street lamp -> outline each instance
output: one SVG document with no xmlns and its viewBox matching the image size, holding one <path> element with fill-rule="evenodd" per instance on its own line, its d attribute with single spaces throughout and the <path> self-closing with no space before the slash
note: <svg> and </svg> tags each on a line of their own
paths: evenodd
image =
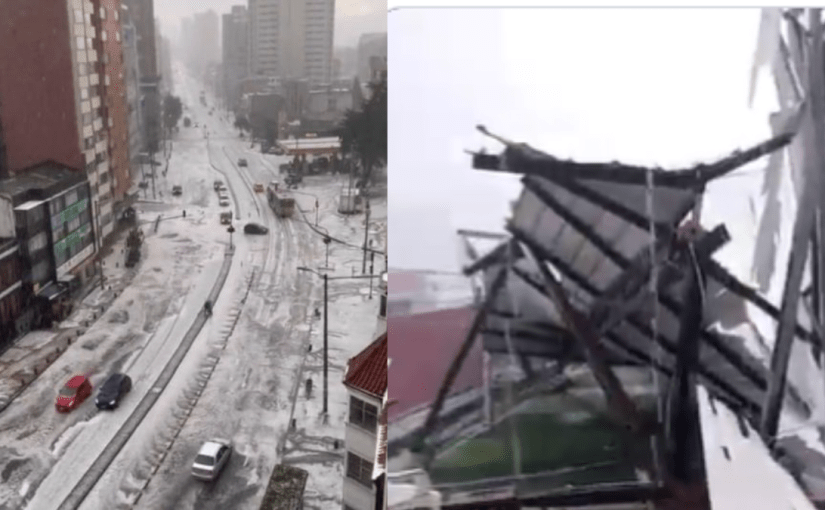
<svg viewBox="0 0 825 510">
<path fill-rule="evenodd" d="M 323 377 L 324 381 L 323 396 L 323 410 L 322 412 L 325 418 L 328 413 L 328 277 L 326 273 L 322 274 L 316 271 L 306 267 L 298 267 L 298 271 L 303 271 L 310 272 L 322 277 L 324 282 L 324 308 L 323 343 L 323 352 L 324 360 Z"/>
</svg>

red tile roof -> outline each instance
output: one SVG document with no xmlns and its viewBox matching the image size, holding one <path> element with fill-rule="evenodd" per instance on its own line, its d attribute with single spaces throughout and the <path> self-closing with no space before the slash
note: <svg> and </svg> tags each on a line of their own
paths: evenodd
<svg viewBox="0 0 825 510">
<path fill-rule="evenodd" d="M 348 367 L 343 384 L 381 399 L 386 391 L 388 378 L 387 356 L 388 350 L 387 333 L 384 333 L 361 352 L 349 360 Z"/>
<path fill-rule="evenodd" d="M 398 402 L 389 409 L 389 421 L 417 406 L 431 402 L 434 398 L 453 359 L 465 337 L 477 311 L 471 307 L 464 307 L 406 316 L 395 316 L 388 319 L 388 333 L 393 334 L 393 344 L 389 354 L 391 361 L 389 378 L 393 381 L 390 398 Z M 451 389 L 451 393 L 464 391 L 470 388 L 480 388 L 483 384 L 483 363 L 481 342 L 477 340 L 473 345 L 459 372 Z"/>
</svg>

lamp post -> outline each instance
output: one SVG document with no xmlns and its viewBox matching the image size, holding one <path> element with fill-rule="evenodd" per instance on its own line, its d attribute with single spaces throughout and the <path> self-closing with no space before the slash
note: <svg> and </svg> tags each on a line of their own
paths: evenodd
<svg viewBox="0 0 825 510">
<path fill-rule="evenodd" d="M 366 215 L 365 220 L 365 232 L 363 249 L 363 253 L 362 274 L 366 274 L 366 265 L 368 245 L 368 238 L 370 215 L 370 204 L 368 199 L 366 200 L 365 211 Z"/>
<path fill-rule="evenodd" d="M 232 235 L 235 231 L 234 227 L 230 224 L 231 225 L 227 228 L 227 232 L 229 232 L 230 236 L 230 243 L 229 245 L 230 249 L 233 249 Z"/>
<path fill-rule="evenodd" d="M 326 273 L 322 274 L 309 268 L 303 267 L 298 267 L 298 271 L 307 271 L 323 277 L 324 285 L 324 303 L 323 326 L 323 377 L 324 381 L 323 392 L 323 407 L 322 414 L 326 417 L 328 413 L 328 277 Z"/>
<path fill-rule="evenodd" d="M 325 273 L 321 273 L 310 268 L 301 266 L 296 269 L 299 271 L 309 272 L 323 278 L 324 286 L 323 341 L 323 354 L 324 358 L 323 363 L 324 388 L 323 395 L 323 409 L 322 413 L 326 421 L 328 413 L 328 280 L 355 279 L 371 278 L 374 276 L 357 276 L 351 277 L 347 276 L 339 277 L 330 277 Z"/>
</svg>

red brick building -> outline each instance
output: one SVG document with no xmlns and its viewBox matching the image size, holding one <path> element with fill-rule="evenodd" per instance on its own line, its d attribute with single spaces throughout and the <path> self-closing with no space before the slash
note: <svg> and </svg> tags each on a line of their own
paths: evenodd
<svg viewBox="0 0 825 510">
<path fill-rule="evenodd" d="M 126 123 L 118 119 L 123 107 L 114 101 L 126 103 L 117 91 L 109 92 L 106 87 L 123 81 L 111 81 L 122 72 L 113 65 L 123 65 L 118 49 L 120 36 L 115 34 L 118 14 L 112 10 L 119 0 L 1 0 L 0 5 L 0 95 L 0 134 L 5 155 L 0 164 L 4 175 L 19 173 L 44 160 L 50 160 L 67 167 L 84 171 L 90 184 L 97 239 L 105 238 L 114 227 L 113 172 L 123 167 L 121 149 L 113 151 L 114 161 L 110 158 L 110 144 L 120 144 Z M 111 140 L 110 127 L 115 127 L 118 140 Z"/>
<path fill-rule="evenodd" d="M 72 54 L 70 23 L 66 1 L 44 0 L 2 0 L 0 4 L 0 67 L 3 71 L 0 80 L 0 120 L 6 155 L 5 162 L 0 162 L 6 176 L 45 160 L 53 160 L 73 168 L 86 168 L 86 162 L 81 147 L 79 116 L 75 95 L 74 78 L 74 62 Z"/>
<path fill-rule="evenodd" d="M 404 316 L 393 316 L 388 318 L 388 336 L 393 340 L 389 343 L 388 354 L 391 361 L 389 368 L 389 400 L 396 402 L 388 409 L 389 421 L 418 406 L 430 403 L 434 399 L 448 369 L 468 331 L 476 312 L 474 308 L 464 307 Z M 480 340 L 474 343 L 452 387 L 452 394 L 471 388 L 480 388 L 483 384 L 483 354 Z"/>
<path fill-rule="evenodd" d="M 121 27 L 120 18 L 121 4 L 120 0 L 93 0 L 99 11 L 98 23 L 100 51 L 103 60 L 102 65 L 103 104 L 101 108 L 104 119 L 108 119 L 109 139 L 108 145 L 112 183 L 112 195 L 115 203 L 121 202 L 131 186 L 129 167 L 129 158 L 128 107 L 126 97 L 125 72 L 123 50 L 121 42 Z"/>
</svg>

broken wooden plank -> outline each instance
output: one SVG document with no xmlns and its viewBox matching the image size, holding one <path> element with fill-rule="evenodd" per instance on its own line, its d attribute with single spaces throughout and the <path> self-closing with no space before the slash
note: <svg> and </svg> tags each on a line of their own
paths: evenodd
<svg viewBox="0 0 825 510">
<path fill-rule="evenodd" d="M 530 254 L 540 271 L 547 290 L 560 312 L 565 324 L 584 349 L 588 363 L 596 379 L 606 396 L 608 407 L 623 424 L 636 432 L 642 432 L 647 424 L 635 404 L 627 394 L 612 369 L 606 362 L 604 348 L 599 340 L 599 336 L 585 318 L 572 307 L 561 284 L 557 281 L 539 256 L 532 252 L 529 246 L 524 248 L 525 252 Z"/>
</svg>

